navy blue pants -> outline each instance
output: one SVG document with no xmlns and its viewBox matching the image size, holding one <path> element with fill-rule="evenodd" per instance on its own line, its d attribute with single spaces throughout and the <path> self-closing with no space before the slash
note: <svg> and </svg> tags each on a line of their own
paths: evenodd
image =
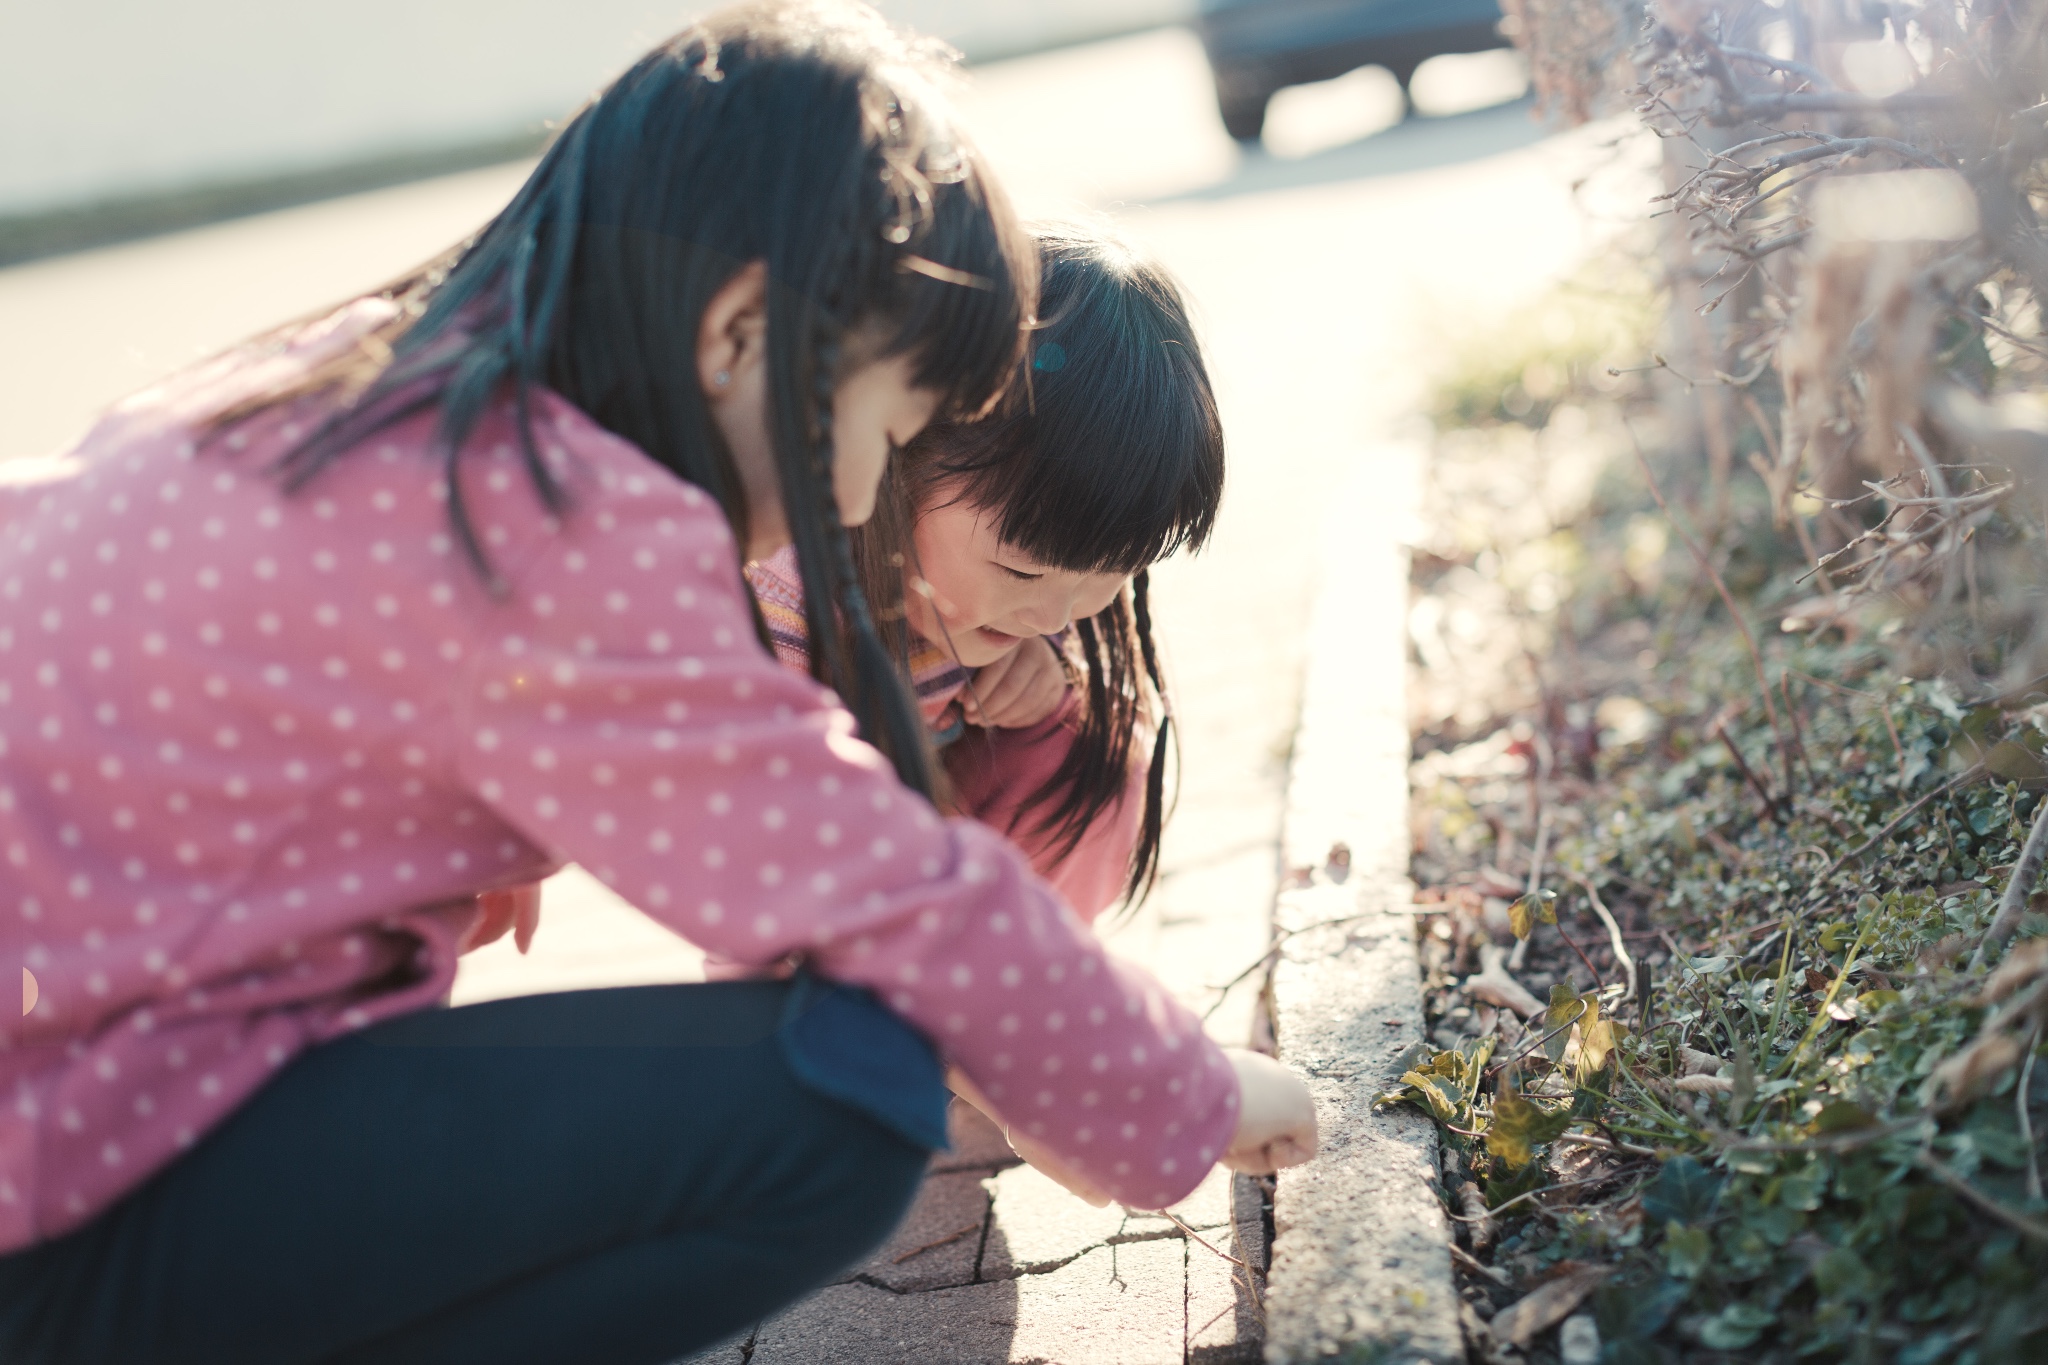
<svg viewBox="0 0 2048 1365">
<path fill-rule="evenodd" d="M 79 1231 L 0 1259 L 0 1360 L 10 1365 L 526 1365 L 659 1365 L 744 1327 L 831 1278 L 882 1241 L 909 1205 L 930 1149 L 943 1143 L 945 1089 L 930 1046 L 863 993 L 798 981 L 650 987 L 537 996 L 413 1014 L 308 1052 L 174 1165 Z"/>
</svg>

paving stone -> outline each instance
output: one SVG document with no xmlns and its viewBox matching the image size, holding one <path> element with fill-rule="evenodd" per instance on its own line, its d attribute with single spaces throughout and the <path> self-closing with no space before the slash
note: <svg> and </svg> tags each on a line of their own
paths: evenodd
<svg viewBox="0 0 2048 1365">
<path fill-rule="evenodd" d="M 1248 1271 L 1191 1242 L 1187 1251 L 1186 1356 L 1191 1365 L 1251 1365 L 1261 1359 L 1263 1334 L 1258 1297 L 1245 1284 Z M 1263 1293 L 1263 1276 L 1250 1271 L 1253 1284 Z M 1237 1254 L 1230 1242 L 1220 1242 L 1217 1249 Z"/>
<path fill-rule="evenodd" d="M 897 1296 L 861 1283 L 831 1286 L 763 1324 L 755 1336 L 749 1365 L 1079 1365 L 1183 1365 L 1184 1244 L 1176 1240 L 1097 1249 L 1055 1272 L 972 1286 Z"/>
<path fill-rule="evenodd" d="M 905 1292 L 972 1283 L 982 1246 L 982 1231 L 989 1215 L 990 1195 L 981 1176 L 973 1171 L 929 1175 L 904 1220 L 882 1248 L 846 1277 L 870 1280 L 890 1290 Z"/>
<path fill-rule="evenodd" d="M 1010 1361 L 1065 1365 L 1181 1365 L 1184 1360 L 1186 1243 L 1178 1238 L 1099 1248 L 1052 1274 L 1027 1276 L 1018 1280 L 1018 1327 L 1010 1345 Z"/>
<path fill-rule="evenodd" d="M 1188 1252 L 1187 1303 L 1187 1357 L 1191 1365 L 1229 1365 L 1260 1360 L 1262 1352 L 1266 1253 L 1260 1189 L 1251 1178 L 1236 1174 L 1226 1185 L 1229 1218 L 1225 1226 L 1198 1233 L 1207 1246 L 1191 1242 Z"/>
<path fill-rule="evenodd" d="M 1163 1236 L 1171 1229 L 1161 1220 L 1151 1220 L 1141 1229 L 1133 1216 L 1115 1204 L 1097 1210 L 1030 1166 L 1021 1166 L 1000 1172 L 986 1181 L 993 1195 L 993 1221 L 982 1257 L 981 1278 L 990 1280 L 1045 1270 L 1069 1261 L 1120 1236 Z"/>
</svg>

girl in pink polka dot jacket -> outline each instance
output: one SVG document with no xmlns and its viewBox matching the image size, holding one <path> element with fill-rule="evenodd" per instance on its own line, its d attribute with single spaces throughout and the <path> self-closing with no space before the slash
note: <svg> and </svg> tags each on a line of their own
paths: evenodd
<svg viewBox="0 0 2048 1365">
<path fill-rule="evenodd" d="M 1030 246 L 935 93 L 927 59 L 862 9 L 797 1 L 721 13 L 650 52 L 568 125 L 513 202 L 472 242 L 387 291 L 244 347 L 120 404 L 79 446 L 0 498 L 0 967 L 34 1005 L 0 1031 L 0 1359 L 13 1362 L 666 1361 L 759 1319 L 864 1254 L 902 1214 L 943 1131 L 943 1066 L 955 1068 L 1042 1168 L 1088 1196 L 1159 1206 L 1185 1195 L 1217 1160 L 1260 1171 L 1310 1154 L 1315 1120 L 1300 1082 L 1264 1058 L 1221 1051 L 1146 973 L 1115 960 L 998 833 L 933 810 L 923 728 L 872 623 L 844 529 L 868 519 L 888 456 L 932 420 L 985 412 L 1015 373 L 1038 277 Z M 801 961 L 793 979 L 566 993 L 443 1009 L 480 893 L 530 882 L 573 860 L 706 949 L 743 964 Z M 739 567 L 792 545 L 824 685 L 776 663 Z"/>
</svg>

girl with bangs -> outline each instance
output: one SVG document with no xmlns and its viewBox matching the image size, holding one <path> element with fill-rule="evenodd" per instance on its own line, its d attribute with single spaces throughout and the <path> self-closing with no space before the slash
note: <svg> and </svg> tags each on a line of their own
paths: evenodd
<svg viewBox="0 0 2048 1365">
<path fill-rule="evenodd" d="M 1213 391 L 1180 293 L 1167 272 L 1106 232 L 1066 224 L 1037 227 L 1040 314 L 1027 371 L 988 418 L 932 424 L 901 453 L 884 480 L 878 516 L 853 536 L 866 590 L 928 722 L 953 808 L 1004 831 L 1085 921 L 1121 900 L 1132 909 L 1157 875 L 1170 721 L 1149 610 L 1148 566 L 1179 549 L 1200 550 L 1212 530 L 1224 479 L 1223 439 Z M 781 658 L 801 670 L 813 666 L 796 558 L 786 551 L 747 568 Z"/>
<path fill-rule="evenodd" d="M 1315 1119 L 1301 1083 L 1265 1059 L 1221 1052 L 1153 980 L 1103 950 L 998 834 L 933 810 L 925 731 L 875 625 L 845 528 L 868 520 L 888 457 L 931 423 L 987 412 L 1012 381 L 1037 290 L 1032 250 L 932 88 L 932 64 L 863 9 L 787 3 L 720 13 L 648 53 L 569 124 L 514 201 L 471 242 L 389 289 L 234 350 L 118 405 L 73 452 L 13 475 L 0 505 L 0 979 L 24 981 L 24 1014 L 0 1027 L 0 1360 L 43 1362 L 665 1362 L 741 1328 L 825 1280 L 887 1235 L 944 1138 L 945 1066 L 977 1085 L 1032 1159 L 1079 1191 L 1153 1207 L 1179 1199 L 1219 1160 L 1261 1171 L 1312 1151 Z M 680 934 L 739 964 L 798 963 L 789 979 L 573 992 L 438 1009 L 488 898 L 574 860 Z M 814 681 L 777 664 L 739 566 L 791 546 L 819 656 Z"/>
</svg>

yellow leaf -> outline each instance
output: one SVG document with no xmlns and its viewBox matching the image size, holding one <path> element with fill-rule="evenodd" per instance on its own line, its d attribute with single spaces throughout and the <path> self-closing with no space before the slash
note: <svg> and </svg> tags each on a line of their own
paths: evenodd
<svg viewBox="0 0 2048 1365">
<path fill-rule="evenodd" d="M 1487 1128 L 1486 1149 L 1512 1167 L 1524 1166 L 1534 1159 L 1534 1148 L 1557 1138 L 1571 1123 L 1570 1111 L 1548 1112 L 1515 1092 L 1504 1092 L 1495 1104 L 1491 1121 Z"/>
<path fill-rule="evenodd" d="M 1588 997 L 1588 1012 L 1579 1025 L 1579 1075 L 1582 1080 L 1602 1070 L 1617 1041 L 1615 1021 L 1601 1015 L 1598 998 Z"/>
<path fill-rule="evenodd" d="M 1571 1025 L 1586 1016 L 1588 1007 L 1597 1008 L 1597 1001 L 1591 997 L 1581 998 L 1568 982 L 1554 984 L 1542 1021 L 1544 1035 L 1543 1049 L 1553 1063 L 1561 1059 L 1567 1047 Z"/>
</svg>

